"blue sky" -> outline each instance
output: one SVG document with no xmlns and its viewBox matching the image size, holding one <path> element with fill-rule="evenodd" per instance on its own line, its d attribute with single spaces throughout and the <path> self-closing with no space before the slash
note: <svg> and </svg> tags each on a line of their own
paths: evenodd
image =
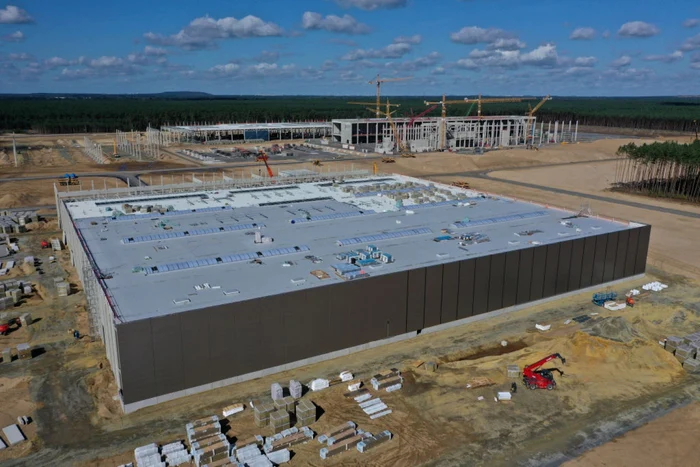
<svg viewBox="0 0 700 467">
<path fill-rule="evenodd" d="M 345 95 L 373 94 L 373 89 L 367 82 L 375 76 L 412 78 L 383 86 L 385 95 L 502 95 L 539 94 L 597 96 L 700 94 L 700 4 L 694 1 L 568 0 L 383 0 L 131 0 L 108 1 L 82 0 L 0 0 L 0 93 L 63 92 L 134 93 L 192 90 L 220 94 L 300 94 Z"/>
</svg>

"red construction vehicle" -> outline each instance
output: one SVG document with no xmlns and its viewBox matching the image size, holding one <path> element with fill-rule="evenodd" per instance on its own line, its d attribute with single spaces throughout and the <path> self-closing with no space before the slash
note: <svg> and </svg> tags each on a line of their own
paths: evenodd
<svg viewBox="0 0 700 467">
<path fill-rule="evenodd" d="M 12 330 L 15 330 L 21 327 L 21 322 L 19 318 L 13 318 L 15 319 L 11 319 L 6 323 L 0 324 L 0 335 L 5 336 L 9 334 Z M 17 327 L 13 329 L 10 328 L 14 325 Z"/>
<path fill-rule="evenodd" d="M 531 389 L 543 389 L 552 390 L 557 386 L 553 376 L 552 372 L 557 371 L 561 375 L 565 374 L 559 368 L 543 369 L 538 369 L 547 363 L 557 358 L 561 360 L 562 364 L 566 364 L 566 359 L 556 352 L 533 364 L 526 366 L 523 371 L 523 382 L 525 386 Z"/>
<path fill-rule="evenodd" d="M 257 161 L 261 161 L 265 164 L 269 177 L 274 177 L 274 175 L 268 163 L 268 155 L 263 151 L 261 149 L 257 157 Z"/>
<path fill-rule="evenodd" d="M 45 240 L 42 240 L 41 243 L 41 248 L 43 249 L 50 248 L 51 246 L 49 242 Z"/>
</svg>

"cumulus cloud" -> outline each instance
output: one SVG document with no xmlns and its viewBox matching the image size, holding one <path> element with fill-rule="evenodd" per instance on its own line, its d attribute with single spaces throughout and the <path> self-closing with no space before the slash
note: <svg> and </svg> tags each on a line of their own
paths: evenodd
<svg viewBox="0 0 700 467">
<path fill-rule="evenodd" d="M 154 45 L 178 47 L 187 50 L 194 50 L 210 48 L 214 47 L 217 40 L 242 38 L 280 36 L 285 32 L 281 27 L 274 23 L 265 21 L 255 16 L 249 15 L 241 19 L 230 17 L 215 19 L 207 16 L 194 19 L 187 27 L 172 35 L 164 35 L 151 32 L 144 34 L 145 40 Z"/>
<path fill-rule="evenodd" d="M 646 38 L 658 35 L 660 32 L 659 28 L 652 24 L 641 21 L 631 21 L 633 22 L 628 22 L 622 25 L 618 31 L 618 36 L 625 37 Z"/>
<path fill-rule="evenodd" d="M 489 44 L 486 47 L 487 50 L 507 50 L 511 51 L 518 50 L 526 48 L 526 44 L 518 39 L 508 39 L 500 38 Z"/>
<path fill-rule="evenodd" d="M 394 43 L 380 49 L 357 49 L 345 54 L 342 58 L 342 60 L 349 61 L 355 61 L 367 59 L 391 59 L 400 58 L 411 52 L 412 46 L 407 43 Z"/>
<path fill-rule="evenodd" d="M 483 67 L 492 68 L 516 68 L 522 65 L 544 67 L 551 67 L 556 66 L 559 62 L 559 58 L 555 44 L 545 44 L 523 54 L 520 50 L 473 50 L 466 59 L 457 60 L 456 66 L 462 68 L 475 70 Z"/>
<path fill-rule="evenodd" d="M 501 29 L 493 28 L 489 28 L 485 29 L 477 26 L 463 27 L 461 30 L 450 34 L 450 39 L 454 42 L 464 44 L 492 43 L 500 39 L 512 39 L 514 35 Z"/>
<path fill-rule="evenodd" d="M 69 60 L 61 57 L 52 57 L 43 61 L 44 68 L 51 69 L 68 66 L 72 63 Z"/>
<path fill-rule="evenodd" d="M 432 75 L 442 75 L 446 74 L 446 70 L 445 68 L 440 66 L 433 69 L 431 72 Z"/>
<path fill-rule="evenodd" d="M 12 60 L 13 61 L 30 61 L 35 59 L 32 55 L 25 53 L 12 53 L 8 55 L 8 59 Z"/>
<path fill-rule="evenodd" d="M 334 15 L 323 16 L 319 13 L 307 11 L 303 14 L 302 21 L 302 27 L 307 30 L 323 30 L 331 32 L 355 35 L 370 33 L 370 28 L 365 24 L 359 22 L 353 17 L 347 14 L 341 17 Z"/>
<path fill-rule="evenodd" d="M 425 56 L 414 59 L 401 62 L 389 62 L 385 64 L 385 67 L 399 71 L 415 71 L 435 66 L 441 58 L 441 54 L 435 51 Z"/>
<path fill-rule="evenodd" d="M 569 37 L 572 40 L 591 40 L 595 38 L 596 34 L 596 30 L 590 27 L 580 27 L 573 30 Z"/>
<path fill-rule="evenodd" d="M 589 57 L 579 57 L 574 60 L 574 66 L 579 67 L 592 67 L 598 62 L 597 58 L 592 56 L 587 56 Z"/>
<path fill-rule="evenodd" d="M 617 68 L 613 69 L 607 70 L 603 72 L 603 76 L 614 79 L 634 80 L 639 81 L 648 79 L 654 75 L 653 70 L 644 68 L 640 69 L 634 68 Z"/>
<path fill-rule="evenodd" d="M 672 53 L 664 55 L 649 55 L 643 58 L 647 61 L 657 61 L 666 63 L 670 63 L 678 61 L 682 59 L 684 55 L 682 51 L 676 51 Z"/>
<path fill-rule="evenodd" d="M 238 73 L 241 67 L 235 63 L 227 63 L 229 64 L 217 65 L 209 69 L 209 71 L 218 76 L 230 76 Z"/>
<path fill-rule="evenodd" d="M 6 42 L 20 42 L 24 41 L 25 37 L 25 35 L 20 31 L 16 31 L 16 32 L 5 35 L 1 37 L 0 38 L 1 39 Z"/>
<path fill-rule="evenodd" d="M 0 24 L 24 24 L 31 23 L 35 20 L 24 10 L 15 6 L 11 5 L 7 5 L 4 9 L 0 7 Z"/>
<path fill-rule="evenodd" d="M 612 62 L 611 65 L 614 68 L 619 68 L 626 67 L 630 65 L 632 61 L 631 57 L 627 55 L 622 55 L 617 59 Z"/>
<path fill-rule="evenodd" d="M 335 3 L 346 8 L 357 8 L 368 11 L 372 11 L 380 9 L 392 9 L 406 7 L 408 3 L 408 0 L 335 0 Z"/>
<path fill-rule="evenodd" d="M 410 36 L 399 36 L 395 38 L 393 42 L 396 43 L 402 43 L 415 44 L 413 45 L 420 44 L 422 41 L 422 36 L 420 35 L 414 35 Z"/>
<path fill-rule="evenodd" d="M 292 64 L 283 65 L 279 65 L 275 63 L 258 63 L 244 67 L 236 63 L 226 63 L 228 64 L 217 65 L 212 67 L 205 73 L 188 73 L 189 75 L 202 78 L 213 79 L 228 77 L 236 77 L 246 79 L 258 79 L 270 77 L 275 78 L 285 77 L 293 75 L 296 70 L 296 65 Z"/>
<path fill-rule="evenodd" d="M 700 19 L 693 18 L 685 20 L 682 24 L 684 28 L 693 28 L 699 25 L 700 25 Z"/>
<path fill-rule="evenodd" d="M 698 69 L 700 69 L 700 52 L 695 52 L 690 58 L 690 64 L 691 68 Z"/>
<path fill-rule="evenodd" d="M 144 49 L 143 54 L 147 56 L 158 57 L 162 57 L 167 55 L 167 51 L 165 49 L 157 47 L 147 46 Z"/>
<path fill-rule="evenodd" d="M 700 50 L 700 34 L 691 37 L 685 40 L 680 47 L 680 51 L 687 51 Z"/>
</svg>

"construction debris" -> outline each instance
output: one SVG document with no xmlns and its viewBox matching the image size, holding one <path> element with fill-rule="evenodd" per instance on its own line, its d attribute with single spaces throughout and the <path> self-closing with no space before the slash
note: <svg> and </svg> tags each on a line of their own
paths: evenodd
<svg viewBox="0 0 700 467">
<path fill-rule="evenodd" d="M 486 377 L 477 377 L 472 379 L 466 384 L 467 389 L 474 389 L 482 387 L 486 387 L 491 386 L 496 383 L 490 379 Z"/>
</svg>

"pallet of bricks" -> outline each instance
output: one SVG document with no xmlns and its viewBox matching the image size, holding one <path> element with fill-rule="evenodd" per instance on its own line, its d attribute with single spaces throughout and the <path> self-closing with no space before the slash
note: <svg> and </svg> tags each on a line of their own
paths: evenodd
<svg viewBox="0 0 700 467">
<path fill-rule="evenodd" d="M 320 450 L 320 458 L 325 459 L 340 454 L 355 447 L 359 452 L 363 453 L 370 450 L 386 441 L 391 440 L 391 432 L 385 431 L 377 435 L 373 435 L 358 428 L 354 422 L 349 421 L 331 429 L 326 433 L 318 437 L 319 442 L 327 444 L 328 445 Z"/>
<path fill-rule="evenodd" d="M 665 342 L 665 349 L 675 355 L 676 359 L 680 362 L 685 370 L 690 373 L 700 373 L 700 331 L 683 337 L 669 336 Z"/>
<path fill-rule="evenodd" d="M 258 467 L 278 465 L 288 462 L 291 458 L 290 447 L 307 442 L 315 436 L 314 432 L 307 427 L 298 428 L 292 427 L 267 438 L 261 443 L 262 438 L 257 435 L 254 439 L 243 441 L 234 450 L 235 459 L 232 454 L 231 460 L 238 462 L 238 465 L 244 465 L 252 467 Z"/>
<path fill-rule="evenodd" d="M 191 453 L 197 467 L 201 467 L 205 465 L 210 465 L 214 462 L 228 459 L 230 452 L 230 444 L 227 438 L 221 431 L 221 425 L 218 416 L 215 415 L 196 420 L 186 425 L 186 430 L 187 438 L 191 448 Z"/>
<path fill-rule="evenodd" d="M 155 443 L 151 443 L 151 444 L 139 447 L 134 450 L 134 455 L 136 467 L 166 467 L 166 463 L 163 460 L 160 450 L 160 446 Z"/>
<path fill-rule="evenodd" d="M 372 387 L 376 390 L 384 390 L 387 392 L 391 392 L 398 390 L 402 388 L 403 379 L 401 375 L 399 370 L 395 369 L 391 369 L 389 373 L 375 375 L 370 381 Z"/>
</svg>

